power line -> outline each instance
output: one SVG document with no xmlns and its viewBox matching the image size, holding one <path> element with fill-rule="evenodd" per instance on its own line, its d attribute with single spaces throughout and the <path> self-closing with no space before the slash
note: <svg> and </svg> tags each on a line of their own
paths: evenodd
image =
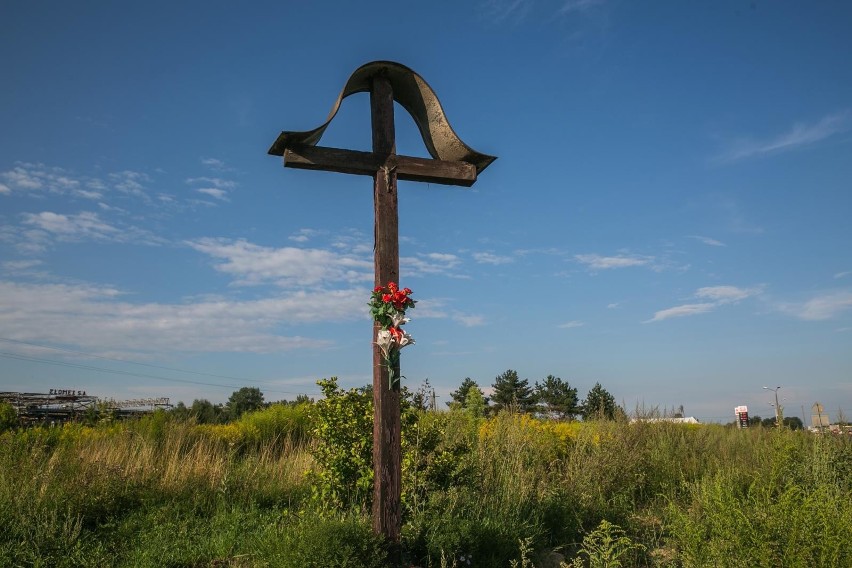
<svg viewBox="0 0 852 568">
<path fill-rule="evenodd" d="M 173 378 L 121 370 L 110 369 L 75 363 L 60 361 L 5 352 L 0 352 L 0 357 L 8 358 L 17 360 L 49 364 L 62 367 L 80 369 L 126 376 L 130 376 L 143 378 L 147 378 L 169 382 L 174 382 L 221 388 L 239 389 L 243 387 L 234 385 L 229 385 L 184 379 Z M 267 390 L 266 392 L 281 394 L 306 394 L 317 395 L 320 393 L 312 393 L 277 390 Z"/>
</svg>

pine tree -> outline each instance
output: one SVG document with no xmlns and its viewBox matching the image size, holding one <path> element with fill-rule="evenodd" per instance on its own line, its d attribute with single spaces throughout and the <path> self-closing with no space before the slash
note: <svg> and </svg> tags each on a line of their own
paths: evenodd
<svg viewBox="0 0 852 568">
<path fill-rule="evenodd" d="M 494 404 L 495 412 L 505 408 L 512 408 L 522 412 L 531 412 L 535 410 L 535 406 L 536 398 L 526 379 L 521 380 L 515 370 L 508 370 L 496 377 L 493 387 L 493 393 L 491 398 Z"/>
<path fill-rule="evenodd" d="M 467 402 L 470 391 L 474 389 L 478 391 L 487 406 L 488 400 L 476 382 L 469 377 L 466 377 L 458 389 L 450 394 L 452 401 L 445 403 L 452 408 L 467 408 Z"/>
<path fill-rule="evenodd" d="M 617 410 L 614 397 L 597 382 L 589 392 L 582 406 L 582 412 L 584 420 L 605 419 L 614 420 Z"/>
<path fill-rule="evenodd" d="M 535 382 L 535 389 L 536 395 L 542 407 L 543 412 L 549 416 L 564 419 L 573 419 L 575 415 L 579 413 L 577 389 L 572 387 L 560 378 L 552 375 L 548 375 L 542 384 Z"/>
</svg>

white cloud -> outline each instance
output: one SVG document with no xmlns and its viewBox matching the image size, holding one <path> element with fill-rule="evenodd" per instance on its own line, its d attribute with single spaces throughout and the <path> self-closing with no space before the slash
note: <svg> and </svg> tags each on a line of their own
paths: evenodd
<svg viewBox="0 0 852 568">
<path fill-rule="evenodd" d="M 485 319 L 482 315 L 460 314 L 454 314 L 451 318 L 455 321 L 466 327 L 475 327 L 480 326 L 485 324 Z"/>
<path fill-rule="evenodd" d="M 621 305 L 618 303 L 611 303 L 607 305 L 608 310 L 609 309 L 615 309 L 619 307 Z"/>
<path fill-rule="evenodd" d="M 426 274 L 441 274 L 455 276 L 451 273 L 453 269 L 461 264 L 461 259 L 456 255 L 445 253 L 430 253 L 426 254 L 421 254 L 415 257 L 400 257 L 400 267 L 406 276 L 418 276 Z"/>
<path fill-rule="evenodd" d="M 205 194 L 222 201 L 229 201 L 226 191 L 221 189 L 213 188 L 203 188 L 195 190 L 199 193 Z"/>
<path fill-rule="evenodd" d="M 74 195 L 87 199 L 91 199 L 95 200 L 100 199 L 103 197 L 102 193 L 95 191 L 85 190 L 79 189 L 74 191 Z"/>
<path fill-rule="evenodd" d="M 809 300 L 802 303 L 787 303 L 779 305 L 778 308 L 783 312 L 803 320 L 810 321 L 818 321 L 831 319 L 852 308 L 852 291 L 848 290 L 825 293 L 814 297 Z"/>
<path fill-rule="evenodd" d="M 24 224 L 34 227 L 46 232 L 55 234 L 63 238 L 76 240 L 84 238 L 107 239 L 117 234 L 120 230 L 100 220 L 97 213 L 91 212 L 84 212 L 74 215 L 64 215 L 46 211 L 38 214 L 27 213 L 23 214 Z"/>
<path fill-rule="evenodd" d="M 838 279 L 843 278 L 847 276 L 852 275 L 852 271 L 844 271 L 842 272 L 836 273 L 834 276 L 835 279 Z"/>
<path fill-rule="evenodd" d="M 588 266 L 593 269 L 600 270 L 648 265 L 653 258 L 646 257 L 628 256 L 623 255 L 606 257 L 595 254 L 580 254 L 573 257 L 579 262 Z"/>
<path fill-rule="evenodd" d="M 355 319 L 364 316 L 364 301 L 367 291 L 359 289 L 294 293 L 255 301 L 237 301 L 215 300 L 181 304 L 144 303 L 137 304 L 119 300 L 122 294 L 114 288 L 85 285 L 52 284 L 48 285 L 20 284 L 0 281 L 0 309 L 3 315 L 4 335 L 18 340 L 71 344 L 88 351 L 119 353 L 220 352 L 243 352 L 264 353 L 291 349 L 329 346 L 328 340 L 281 336 L 273 331 L 280 324 L 315 322 L 317 312 L 332 320 Z"/>
<path fill-rule="evenodd" d="M 41 189 L 44 185 L 40 179 L 38 173 L 30 170 L 31 169 L 21 166 L 19 166 L 0 174 L 12 188 L 18 189 L 29 190 Z"/>
<path fill-rule="evenodd" d="M 194 184 L 211 185 L 216 188 L 221 189 L 232 189 L 236 188 L 238 184 L 233 181 L 217 177 L 197 177 L 195 178 L 187 178 L 186 183 L 191 185 Z"/>
<path fill-rule="evenodd" d="M 563 329 L 569 329 L 574 328 L 581 327 L 586 324 L 582 321 L 578 321 L 574 320 L 575 321 L 569 321 L 565 323 L 561 324 L 560 324 L 556 327 Z"/>
<path fill-rule="evenodd" d="M 848 130 L 852 124 L 852 114 L 847 109 L 824 117 L 815 123 L 795 123 L 788 132 L 770 139 L 760 140 L 743 139 L 735 142 L 729 150 L 717 158 L 718 161 L 729 162 L 791 150 L 821 141 L 834 135 Z"/>
<path fill-rule="evenodd" d="M 217 171 L 227 171 L 231 169 L 226 166 L 224 161 L 214 158 L 202 158 L 201 163 L 211 169 Z"/>
<path fill-rule="evenodd" d="M 483 264 L 488 264 L 497 265 L 511 263 L 514 261 L 511 257 L 495 255 L 490 253 L 483 252 L 479 253 L 473 253 L 473 257 L 476 262 Z"/>
<path fill-rule="evenodd" d="M 714 303 L 699 303 L 695 304 L 687 304 L 670 308 L 663 310 L 657 311 L 651 319 L 646 321 L 645 323 L 660 321 L 671 318 L 697 315 L 711 311 L 718 305 Z"/>
<path fill-rule="evenodd" d="M 0 194 L 7 194 L 11 193 L 11 189 L 9 187 L 2 183 L 0 183 Z"/>
<path fill-rule="evenodd" d="M 145 173 L 128 170 L 124 171 L 108 174 L 114 188 L 123 193 L 146 199 L 148 197 L 143 184 L 150 182 L 149 176 Z"/>
<path fill-rule="evenodd" d="M 302 228 L 295 234 L 287 238 L 292 241 L 301 243 L 306 242 L 318 234 L 317 230 Z"/>
<path fill-rule="evenodd" d="M 38 260 L 21 260 L 17 261 L 9 261 L 3 262 L 4 269 L 9 270 L 24 270 L 29 269 L 42 264 L 42 261 Z"/>
<path fill-rule="evenodd" d="M 353 254 L 340 254 L 332 251 L 320 249 L 304 249 L 292 247 L 275 248 L 256 245 L 243 240 L 237 240 L 205 238 L 187 243 L 191 248 L 222 261 L 215 265 L 216 270 L 232 275 L 237 278 L 237 283 L 250 285 L 271 283 L 284 287 L 298 287 L 313 286 L 319 283 L 358 282 L 365 282 L 373 280 L 373 261 Z"/>
<path fill-rule="evenodd" d="M 30 229 L 18 229 L 12 237 L 3 239 L 13 242 L 20 251 L 34 253 L 44 251 L 53 241 L 74 242 L 91 240 L 95 241 L 128 242 L 136 244 L 155 245 L 165 244 L 165 240 L 143 229 L 132 226 L 116 226 L 102 220 L 96 212 L 83 212 L 72 215 L 67 215 L 47 211 L 39 213 L 22 213 L 22 225 Z"/>
<path fill-rule="evenodd" d="M 31 191 L 42 190 L 57 193 L 63 193 L 77 189 L 80 185 L 80 181 L 71 177 L 66 171 L 60 168 L 49 168 L 43 164 L 38 164 L 18 162 L 13 169 L 0 173 L 0 178 L 4 179 L 7 185 L 3 185 L 10 191 L 15 190 Z"/>
<path fill-rule="evenodd" d="M 688 238 L 694 239 L 699 241 L 705 244 L 711 246 L 724 247 L 727 245 L 722 242 L 712 238 L 704 236 L 688 236 Z"/>
<path fill-rule="evenodd" d="M 656 312 L 652 318 L 643 323 L 648 323 L 678 317 L 697 315 L 710 312 L 720 306 L 737 302 L 762 293 L 762 287 L 746 288 L 725 285 L 725 286 L 702 287 L 695 292 L 694 297 L 705 301 L 700 303 L 686 304 L 662 310 Z"/>
<path fill-rule="evenodd" d="M 29 259 L 27 260 L 7 261 L 2 263 L 2 268 L 7 274 L 26 277 L 31 277 L 42 278 L 47 277 L 47 272 L 42 270 L 35 270 L 43 264 L 41 260 L 35 260 Z"/>
<path fill-rule="evenodd" d="M 716 286 L 712 287 L 703 287 L 697 290 L 695 294 L 697 298 L 715 301 L 719 304 L 736 302 L 761 293 L 761 288 L 740 288 L 733 286 Z"/>
</svg>

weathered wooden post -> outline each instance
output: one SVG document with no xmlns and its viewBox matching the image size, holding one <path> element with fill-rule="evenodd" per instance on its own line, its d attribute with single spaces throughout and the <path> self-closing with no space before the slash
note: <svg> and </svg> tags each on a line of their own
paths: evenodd
<svg viewBox="0 0 852 568">
<path fill-rule="evenodd" d="M 383 286 L 390 282 L 399 282 L 398 208 L 397 179 L 452 185 L 471 186 L 479 173 L 497 158 L 476 152 L 461 141 L 452 129 L 434 92 L 418 74 L 403 65 L 387 61 L 377 61 L 363 65 L 352 74 L 340 94 L 325 123 L 311 131 L 283 131 L 269 150 L 269 154 L 283 156 L 285 167 L 330 171 L 372 176 L 374 180 L 375 248 L 375 286 Z M 373 450 L 374 488 L 372 513 L 374 531 L 395 543 L 399 541 L 401 526 L 401 438 L 399 381 L 389 381 L 389 371 L 376 341 L 378 324 L 373 325 L 373 385 L 374 407 Z M 346 96 L 360 92 L 371 92 L 372 153 L 316 146 Z M 404 107 L 414 119 L 432 159 L 398 156 L 395 149 L 394 100 Z M 394 376 L 399 377 L 399 369 L 394 369 Z"/>
</svg>

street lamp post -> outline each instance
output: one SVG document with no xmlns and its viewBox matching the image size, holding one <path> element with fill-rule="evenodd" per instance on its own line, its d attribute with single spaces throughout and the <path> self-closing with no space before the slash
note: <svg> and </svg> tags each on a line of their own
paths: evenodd
<svg viewBox="0 0 852 568">
<path fill-rule="evenodd" d="M 763 385 L 763 389 L 770 390 L 774 391 L 775 401 L 775 409 L 776 427 L 781 427 L 781 408 L 779 405 L 778 394 L 778 390 L 782 387 L 778 386 L 774 387 L 776 388 L 771 388 Z"/>
</svg>

